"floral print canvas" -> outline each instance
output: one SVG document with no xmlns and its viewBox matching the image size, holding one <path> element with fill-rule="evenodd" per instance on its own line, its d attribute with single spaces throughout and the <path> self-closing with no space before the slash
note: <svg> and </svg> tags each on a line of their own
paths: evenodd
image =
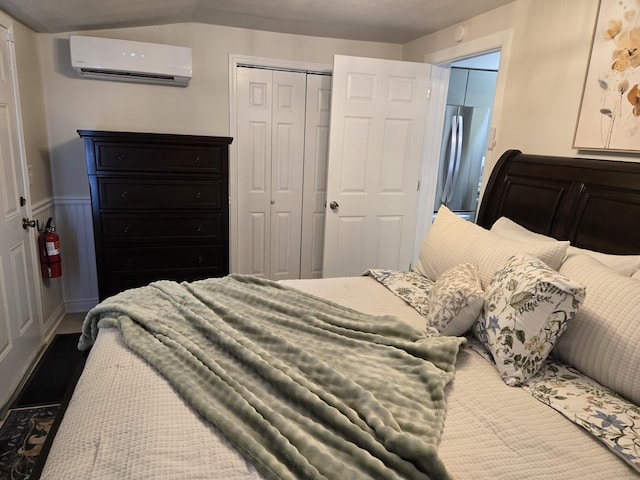
<svg viewBox="0 0 640 480">
<path fill-rule="evenodd" d="M 574 140 L 574 148 L 593 150 L 635 151 L 640 149 L 640 3 L 636 0 L 601 0 L 593 41 L 591 55 L 583 92 L 583 97 Z"/>
</svg>

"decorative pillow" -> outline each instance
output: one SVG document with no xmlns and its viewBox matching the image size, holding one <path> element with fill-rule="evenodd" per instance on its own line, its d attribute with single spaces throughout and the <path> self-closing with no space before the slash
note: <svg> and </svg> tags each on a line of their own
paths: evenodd
<svg viewBox="0 0 640 480">
<path fill-rule="evenodd" d="M 440 335 L 459 336 L 468 331 L 476 321 L 484 304 L 484 292 L 481 286 L 477 265 L 466 263 L 452 268 L 440 276 L 431 289 L 427 298 L 427 332 L 431 333 L 434 328 Z"/>
<path fill-rule="evenodd" d="M 496 367 L 505 383 L 511 386 L 519 384 L 537 373 L 559 337 L 565 330 L 585 298 L 585 287 L 548 267 L 541 261 L 528 255 L 516 255 L 511 257 L 504 267 L 496 272 L 489 285 L 483 310 L 479 320 L 474 327 L 474 332 L 490 351 L 496 363 Z"/>
<path fill-rule="evenodd" d="M 640 318 L 640 282 L 636 279 L 618 274 L 587 255 L 573 254 L 568 256 L 561 268 L 560 272 L 586 285 L 588 294 L 579 312 L 553 350 L 553 355 L 640 406 Z"/>
<path fill-rule="evenodd" d="M 567 254 L 576 253 L 583 253 L 592 256 L 601 262 L 606 266 L 625 276 L 631 276 L 636 272 L 640 271 L 640 255 L 621 255 L 607 254 L 591 250 L 570 246 L 567 248 Z M 491 227 L 490 231 L 508 239 L 520 241 L 539 241 L 558 242 L 554 238 L 533 232 L 505 217 L 500 217 Z"/>
<path fill-rule="evenodd" d="M 522 242 L 506 239 L 454 214 L 446 206 L 441 206 L 433 223 L 423 241 L 420 250 L 416 270 L 434 281 L 447 270 L 457 265 L 468 262 L 478 266 L 482 287 L 486 287 L 493 275 L 512 255 L 526 253 L 541 260 L 552 269 L 558 269 L 565 255 L 569 242 Z"/>
</svg>

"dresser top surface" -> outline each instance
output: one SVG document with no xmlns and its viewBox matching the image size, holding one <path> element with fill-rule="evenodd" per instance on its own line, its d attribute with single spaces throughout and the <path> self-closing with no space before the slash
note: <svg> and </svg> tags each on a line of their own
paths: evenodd
<svg viewBox="0 0 640 480">
<path fill-rule="evenodd" d="M 204 143 L 227 144 L 232 144 L 233 137 L 198 135 L 177 134 L 161 133 L 139 132 L 105 131 L 93 130 L 78 130 L 78 135 L 84 139 L 105 140 L 116 141 L 121 140 L 155 142 L 193 142 Z"/>
</svg>

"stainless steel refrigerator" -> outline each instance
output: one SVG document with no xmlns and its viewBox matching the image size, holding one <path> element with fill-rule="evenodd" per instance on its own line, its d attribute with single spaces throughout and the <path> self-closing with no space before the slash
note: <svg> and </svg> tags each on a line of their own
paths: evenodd
<svg viewBox="0 0 640 480">
<path fill-rule="evenodd" d="M 480 188 L 480 184 L 485 157 L 497 72 L 492 71 L 452 68 L 445 119 L 445 124 L 442 143 L 435 203 L 435 213 L 443 203 L 453 212 L 471 221 L 475 220 Z"/>
</svg>

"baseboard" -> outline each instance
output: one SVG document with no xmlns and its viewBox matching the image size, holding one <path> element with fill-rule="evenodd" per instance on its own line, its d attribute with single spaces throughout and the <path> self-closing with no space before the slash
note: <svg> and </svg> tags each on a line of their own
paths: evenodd
<svg viewBox="0 0 640 480">
<path fill-rule="evenodd" d="M 91 298 L 93 299 L 88 299 L 69 301 L 64 304 L 66 313 L 82 313 L 87 312 L 99 303 L 98 298 Z"/>
</svg>

